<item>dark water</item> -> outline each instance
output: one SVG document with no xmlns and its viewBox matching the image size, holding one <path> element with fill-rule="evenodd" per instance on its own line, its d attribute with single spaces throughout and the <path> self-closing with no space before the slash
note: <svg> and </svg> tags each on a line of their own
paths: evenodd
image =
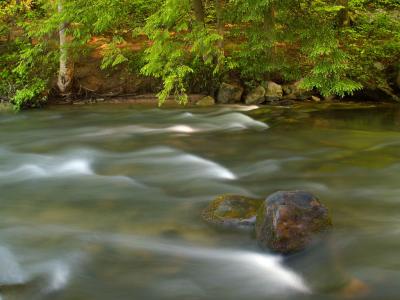
<svg viewBox="0 0 400 300">
<path fill-rule="evenodd" d="M 343 299 L 343 287 L 354 277 L 368 285 L 368 292 L 360 299 L 400 299 L 400 109 L 395 107 L 352 107 L 346 106 L 254 109 L 246 112 L 241 107 L 202 109 L 160 109 L 123 106 L 95 106 L 91 107 L 67 107 L 19 113 L 0 112 L 0 292 L 2 299 L 251 299 Z M 236 193 L 263 197 L 279 189 L 306 189 L 316 194 L 330 209 L 335 226 L 329 243 L 285 260 L 273 254 L 260 252 L 251 233 L 219 230 L 203 223 L 199 216 L 201 211 L 214 196 L 223 193 Z"/>
</svg>

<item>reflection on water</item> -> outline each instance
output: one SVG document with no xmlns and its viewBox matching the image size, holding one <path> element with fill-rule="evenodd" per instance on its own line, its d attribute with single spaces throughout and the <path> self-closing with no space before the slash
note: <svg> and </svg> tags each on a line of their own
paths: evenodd
<svg viewBox="0 0 400 300">
<path fill-rule="evenodd" d="M 67 107 L 16 114 L 0 112 L 0 225 L 0 294 L 3 299 L 321 299 L 342 299 L 341 289 L 348 278 L 355 277 L 369 284 L 370 292 L 363 299 L 395 299 L 399 294 L 400 267 L 397 254 L 400 249 L 399 187 L 400 173 L 400 109 L 391 107 L 301 107 L 296 109 L 280 108 L 235 107 L 190 109 L 154 109 L 125 106 Z M 214 196 L 223 193 L 238 193 L 253 196 L 265 196 L 279 189 L 297 189 L 308 189 L 318 195 L 332 211 L 335 227 L 329 244 L 287 259 L 260 251 L 249 232 L 219 230 L 201 222 L 200 212 Z"/>
</svg>

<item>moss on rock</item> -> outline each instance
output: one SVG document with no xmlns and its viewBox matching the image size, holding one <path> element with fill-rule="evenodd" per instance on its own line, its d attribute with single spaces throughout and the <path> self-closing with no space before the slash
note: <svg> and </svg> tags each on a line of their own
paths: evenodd
<svg viewBox="0 0 400 300">
<path fill-rule="evenodd" d="M 263 201 L 262 199 L 256 199 L 239 195 L 225 194 L 217 197 L 202 211 L 202 218 L 206 221 L 212 224 L 234 227 L 252 227 L 255 223 L 257 212 Z"/>
</svg>

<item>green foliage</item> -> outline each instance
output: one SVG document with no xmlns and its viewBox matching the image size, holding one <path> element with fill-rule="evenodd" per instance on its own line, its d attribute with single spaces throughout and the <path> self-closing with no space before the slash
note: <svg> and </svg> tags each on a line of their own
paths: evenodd
<svg viewBox="0 0 400 300">
<path fill-rule="evenodd" d="M 341 38 L 347 42 L 342 46 L 349 57 L 349 75 L 355 78 L 365 86 L 371 86 L 381 88 L 387 88 L 389 84 L 387 80 L 388 79 L 387 70 L 397 65 L 400 59 L 400 15 L 398 10 L 390 11 L 384 11 L 368 8 L 369 9 L 359 10 L 357 15 L 354 19 L 354 23 L 352 27 L 346 28 L 341 32 Z M 392 3 L 394 5 L 393 1 L 387 1 Z"/>
<path fill-rule="evenodd" d="M 161 0 L 148 1 L 144 0 L 118 0 L 114 1 L 104 0 L 59 0 L 55 1 L 45 0 L 23 0 L 19 1 L 0 1 L 0 95 L 7 98 L 14 104 L 16 109 L 42 105 L 57 75 L 57 61 L 60 55 L 60 49 L 58 39 L 58 31 L 61 26 L 65 27 L 68 37 L 66 47 L 71 59 L 78 58 L 84 53 L 88 43 L 93 36 L 105 34 L 114 37 L 104 53 L 102 68 L 115 67 L 124 63 L 128 60 L 118 45 L 122 40 L 122 36 L 135 35 L 144 24 L 146 17 L 157 8 Z M 58 3 L 62 3 L 62 11 L 58 11 Z"/>
<path fill-rule="evenodd" d="M 235 70 L 245 82 L 260 82 L 266 79 L 276 78 L 286 80 L 297 80 L 303 77 L 302 88 L 318 90 L 322 95 L 336 95 L 343 96 L 354 93 L 370 83 L 365 77 L 380 79 L 372 70 L 355 63 L 364 53 L 363 61 L 367 63 L 390 59 L 391 63 L 398 52 L 398 27 L 382 18 L 374 17 L 376 25 L 372 26 L 375 37 L 383 42 L 379 45 L 369 45 L 363 42 L 363 47 L 355 47 L 360 53 L 350 49 L 349 44 L 358 45 L 364 37 L 371 33 L 363 32 L 366 28 L 343 26 L 341 19 L 347 16 L 354 18 L 352 9 L 357 8 L 358 18 L 364 18 L 384 6 L 397 7 L 395 1 L 334 1 L 324 0 L 314 1 L 234 0 L 226 2 L 222 13 L 218 13 L 215 5 L 203 2 L 207 17 L 202 25 L 196 22 L 190 1 L 166 0 L 161 8 L 149 18 L 146 27 L 146 32 L 153 43 L 146 53 L 147 64 L 142 70 L 144 74 L 161 78 L 164 83 L 164 90 L 160 94 L 162 102 L 171 93 L 181 95 L 192 82 L 188 82 L 189 75 L 200 76 L 214 83 L 230 70 Z M 222 37 L 217 21 L 228 24 L 230 29 L 225 29 Z M 206 69 L 211 71 L 212 79 L 202 73 Z M 226 45 L 224 50 L 221 46 L 222 42 Z M 218 16 L 222 16 L 223 20 L 218 20 Z"/>
<path fill-rule="evenodd" d="M 179 0 L 167 0 L 161 8 L 149 18 L 145 28 L 146 33 L 152 41 L 151 45 L 145 52 L 145 58 L 146 64 L 142 69 L 142 74 L 163 79 L 163 89 L 158 95 L 161 104 L 172 94 L 181 104 L 187 104 L 187 97 L 186 93 L 189 85 L 188 80 L 191 74 L 195 73 L 195 69 L 200 70 L 208 70 L 214 76 L 219 76 L 223 72 L 223 68 L 225 64 L 225 59 L 223 51 L 217 44 L 222 38 L 217 32 L 215 28 L 210 28 L 195 21 L 191 9 L 191 1 L 187 0 L 183 1 Z M 205 77 L 212 77 L 204 73 Z"/>
<path fill-rule="evenodd" d="M 13 97 L 11 102 L 16 110 L 20 110 L 28 106 L 31 107 L 36 107 L 41 106 L 46 99 L 46 96 L 43 96 L 43 92 L 46 88 L 47 83 L 43 80 L 39 79 L 34 79 L 25 87 L 18 89 Z"/>
<path fill-rule="evenodd" d="M 187 103 L 187 93 L 196 90 L 213 93 L 223 79 L 232 76 L 252 85 L 267 80 L 291 81 L 302 79 L 302 88 L 315 90 L 324 95 L 334 95 L 344 96 L 366 87 L 374 87 L 390 90 L 389 74 L 395 67 L 399 68 L 400 50 L 400 2 L 396 0 L 328 0 L 309 1 L 303 0 L 231 0 L 227 1 L 173 0 L 56 0 L 29 0 L 13 1 L 0 1 L 0 96 L 8 98 L 17 109 L 41 105 L 56 81 L 60 48 L 58 38 L 59 27 L 65 27 L 68 38 L 65 47 L 71 60 L 78 59 L 88 52 L 93 41 L 100 37 L 104 42 L 101 69 L 114 68 L 126 68 L 132 72 L 161 79 L 164 86 L 158 95 L 162 104 L 171 94 L 181 103 Z M 142 40 L 145 34 L 146 38 L 140 47 L 127 47 L 132 40 Z M 197 9 L 201 3 L 205 11 L 199 14 Z M 62 11 L 58 11 L 58 3 L 62 3 Z"/>
<path fill-rule="evenodd" d="M 39 0 L 36 4 L 37 6 L 35 10 L 31 10 L 31 1 L 20 1 L 19 5 L 12 2 L 0 4 L 1 7 L 0 24 L 8 27 L 7 31 L 1 31 L 0 40 L 5 38 L 8 41 L 1 47 L 0 56 L 0 95 L 6 98 L 13 104 L 15 109 L 18 110 L 29 107 L 37 107 L 42 105 L 46 98 L 47 92 L 49 89 L 49 78 L 56 70 L 57 52 L 52 51 L 53 45 L 46 39 L 40 39 L 34 33 L 33 25 L 37 20 L 45 15 L 45 9 L 48 6 Z M 36 36 L 35 40 L 32 39 Z"/>
<path fill-rule="evenodd" d="M 120 47 L 118 47 L 123 41 L 123 39 L 119 37 L 114 37 L 113 41 L 107 45 L 103 58 L 101 65 L 101 69 L 112 68 L 123 63 L 128 61 L 128 59 L 124 56 L 122 51 Z"/>
<path fill-rule="evenodd" d="M 10 101 L 17 110 L 28 107 L 36 107 L 41 106 L 46 98 L 46 94 L 49 89 L 48 79 L 56 69 L 57 53 L 51 50 L 52 46 L 47 40 L 36 39 L 34 43 L 32 39 L 33 36 L 26 21 L 26 19 L 33 23 L 37 14 L 42 14 L 40 5 L 35 12 L 30 12 L 30 7 L 28 2 L 21 1 L 19 5 L 10 3 L 2 4 L 0 24 L 9 28 L 1 33 L 0 39 L 7 39 L 7 43 L 3 44 L 0 51 L 0 95 Z M 13 39 L 9 36 L 17 34 Z"/>
<path fill-rule="evenodd" d="M 17 110 L 28 107 L 36 107 L 41 106 L 46 98 L 46 92 L 49 88 L 48 83 L 48 78 L 52 72 L 55 72 L 55 65 L 56 57 L 51 53 L 46 53 L 42 45 L 31 46 L 31 45 L 22 41 L 18 41 L 13 47 L 17 48 L 13 51 L 7 52 L 0 55 L 0 62 L 3 66 L 0 76 L 0 93 L 9 99 Z M 43 66 L 48 66 L 44 70 Z"/>
</svg>

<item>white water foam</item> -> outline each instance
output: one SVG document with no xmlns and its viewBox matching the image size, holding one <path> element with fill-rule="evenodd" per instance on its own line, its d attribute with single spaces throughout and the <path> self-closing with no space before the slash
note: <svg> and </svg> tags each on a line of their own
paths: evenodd
<svg viewBox="0 0 400 300">
<path fill-rule="evenodd" d="M 80 252 L 70 252 L 66 255 L 50 258 L 41 253 L 32 256 L 36 257 L 36 258 L 34 263 L 27 263 L 25 271 L 30 281 L 36 278 L 44 278 L 45 284 L 42 289 L 42 293 L 47 294 L 64 289 L 69 283 L 72 277 L 74 269 L 83 263 L 84 254 Z M 62 232 L 57 231 L 59 236 Z"/>
<path fill-rule="evenodd" d="M 154 128 L 135 125 L 130 125 L 111 128 L 100 129 L 96 128 L 94 132 L 90 132 L 79 135 L 79 136 L 84 138 L 97 137 L 103 137 L 107 136 L 120 137 L 130 136 L 136 134 L 150 134 L 175 133 L 192 133 L 197 132 L 202 130 L 197 129 L 188 125 L 182 124 L 175 125 L 169 126 L 166 124 L 165 128 Z"/>
<path fill-rule="evenodd" d="M 120 163 L 129 164 L 135 164 L 162 167 L 170 167 L 165 171 L 170 173 L 176 178 L 182 178 L 182 180 L 188 179 L 211 178 L 230 180 L 234 180 L 238 178 L 234 173 L 227 168 L 211 160 L 208 160 L 199 156 L 180 151 L 176 149 L 167 147 L 153 147 L 142 150 L 122 156 L 118 157 Z M 157 178 L 157 174 L 152 174 L 152 179 Z"/>
<path fill-rule="evenodd" d="M 36 279 L 44 279 L 48 282 L 41 292 L 48 293 L 63 289 L 70 281 L 72 274 L 72 266 L 79 264 L 81 264 L 83 256 L 81 252 L 70 253 L 62 258 L 57 258 L 50 261 L 48 256 L 42 255 L 42 253 L 36 253 L 29 251 L 29 255 L 25 255 L 25 260 L 23 260 L 19 263 L 16 256 L 6 247 L 0 246 L 0 286 L 9 286 L 29 284 L 32 281 Z"/>
<path fill-rule="evenodd" d="M 198 175 L 203 175 L 212 178 L 218 178 L 230 180 L 238 179 L 236 175 L 226 168 L 210 160 L 207 160 L 197 156 L 189 154 L 183 154 L 175 157 L 175 162 L 179 163 L 190 164 L 195 167 L 191 175 L 197 174 Z"/>
<path fill-rule="evenodd" d="M 23 272 L 16 258 L 12 252 L 8 249 L 4 247 L 0 247 L 0 285 L 16 285 L 24 283 L 26 281 L 26 277 Z"/>
<path fill-rule="evenodd" d="M 94 173 L 92 169 L 90 168 L 90 164 L 88 160 L 80 159 L 74 159 L 64 163 L 57 167 L 51 168 L 48 172 L 52 175 L 76 175 L 93 175 Z"/>
<path fill-rule="evenodd" d="M 203 114 L 194 115 L 187 112 L 178 116 L 178 119 L 186 118 L 188 123 L 184 124 L 163 124 L 143 126 L 141 125 L 129 125 L 107 128 L 91 128 L 88 132 L 78 135 L 83 138 L 93 138 L 109 136 L 117 138 L 126 137 L 139 134 L 152 134 L 175 133 L 184 133 L 189 134 L 201 132 L 209 132 L 229 130 L 242 130 L 253 129 L 264 130 L 270 127 L 262 122 L 255 120 L 248 116 L 239 112 L 231 112 L 231 109 L 228 113 L 220 114 L 221 113 Z"/>
<path fill-rule="evenodd" d="M 90 166 L 90 161 L 83 159 L 73 159 L 63 162 L 57 162 L 57 160 L 50 163 L 47 161 L 43 161 L 37 164 L 26 164 L 9 171 L 0 171 L 0 178 L 5 177 L 14 177 L 20 181 L 33 178 L 66 176 L 85 175 L 93 175 L 94 173 Z"/>
<path fill-rule="evenodd" d="M 120 175 L 100 175 L 95 173 L 91 166 L 91 160 L 84 158 L 75 158 L 73 157 L 91 156 L 100 155 L 99 152 L 83 150 L 79 151 L 76 151 L 72 154 L 55 157 L 36 156 L 31 154 L 27 154 L 21 155 L 21 160 L 35 161 L 37 164 L 30 163 L 24 164 L 13 169 L 5 171 L 0 171 L 0 177 L 1 183 L 18 182 L 35 179 L 43 179 L 50 178 L 54 179 L 61 178 L 73 178 L 77 176 L 83 177 L 81 176 L 96 178 L 117 183 L 119 182 L 139 187 L 145 188 L 146 186 L 136 181 L 128 176 Z"/>
<path fill-rule="evenodd" d="M 48 285 L 46 289 L 47 292 L 51 292 L 63 289 L 68 283 L 70 278 L 71 273 L 70 269 L 67 264 L 66 264 L 62 262 L 55 262 L 52 266 L 52 267 L 49 273 L 49 281 Z"/>
<path fill-rule="evenodd" d="M 293 271 L 283 266 L 281 257 L 273 255 L 262 254 L 248 251 L 243 251 L 228 249 L 213 249 L 172 244 L 158 240 L 153 240 L 137 236 L 96 234 L 96 238 L 99 238 L 104 241 L 119 244 L 134 249 L 144 249 L 158 253 L 168 255 L 179 257 L 179 256 L 194 259 L 210 261 L 217 263 L 224 263 L 231 267 L 233 263 L 241 271 L 234 276 L 246 278 L 251 278 L 252 281 L 256 279 L 261 283 L 265 282 L 260 286 L 265 288 L 264 293 L 271 294 L 290 292 L 311 293 L 310 289 L 301 277 Z"/>
<path fill-rule="evenodd" d="M 254 252 L 231 249 L 216 249 L 172 243 L 163 239 L 156 239 L 133 235 L 107 233 L 103 232 L 94 232 L 66 227 L 43 226 L 39 231 L 42 235 L 49 235 L 72 234 L 85 242 L 110 244 L 134 250 L 146 250 L 157 254 L 175 257 L 188 258 L 199 264 L 196 273 L 202 272 L 201 278 L 216 276 L 222 281 L 226 280 L 231 284 L 236 281 L 240 283 L 240 289 L 245 293 L 251 292 L 266 295 L 294 293 L 311 293 L 310 289 L 299 274 L 284 266 L 280 256 Z M 31 265 L 26 271 L 29 280 L 38 276 L 46 274 L 48 278 L 48 282 L 43 292 L 47 293 L 65 288 L 72 277 L 72 267 L 77 264 L 82 265 L 82 253 L 75 253 L 61 259 L 47 260 L 42 263 Z M 25 277 L 18 266 L 13 273 L 13 281 L 24 282 Z M 11 253 L 7 252 L 4 258 L 8 259 Z M 215 266 L 215 268 L 206 268 L 207 264 Z M 37 227 L 34 232 L 38 234 Z M 218 277 L 220 272 L 222 277 Z M 16 261 L 14 257 L 12 261 Z"/>
<path fill-rule="evenodd" d="M 221 125 L 222 128 L 229 129 L 234 129 L 238 127 L 239 129 L 246 128 L 244 129 L 255 128 L 264 129 L 268 128 L 268 125 L 262 122 L 258 121 L 257 121 L 248 116 L 241 113 L 235 112 L 212 117 L 211 120 L 213 123 Z"/>
<path fill-rule="evenodd" d="M 400 145 L 400 142 L 398 141 L 393 141 L 391 142 L 381 143 L 377 145 L 375 145 L 364 150 L 364 151 L 368 152 L 380 150 L 387 148 L 394 147 L 396 147 Z"/>
<path fill-rule="evenodd" d="M 42 177 L 46 176 L 46 173 L 44 169 L 36 165 L 31 164 L 27 164 L 19 167 L 13 170 L 9 171 L 4 171 L 0 172 L 0 177 L 8 177 L 13 176 L 17 177 L 21 179 L 28 179 L 34 177 Z"/>
<path fill-rule="evenodd" d="M 167 131 L 181 133 L 193 133 L 198 131 L 198 130 L 189 126 L 185 125 L 177 125 L 169 127 L 165 130 Z"/>
<path fill-rule="evenodd" d="M 237 179 L 235 173 L 218 163 L 196 155 L 187 153 L 173 148 L 163 146 L 159 146 L 133 152 L 121 153 L 105 152 L 87 149 L 78 149 L 56 156 L 47 156 L 28 154 L 17 154 L 13 164 L 9 163 L 0 170 L 0 183 L 2 184 L 22 182 L 28 180 L 38 179 L 39 180 L 67 178 L 85 177 L 99 180 L 132 185 L 136 187 L 149 188 L 148 186 L 135 180 L 133 177 L 140 177 L 144 183 L 146 181 L 164 182 L 170 178 L 174 178 L 177 180 L 212 179 L 233 180 Z M 114 170 L 122 170 L 114 174 L 108 174 L 104 175 L 96 173 L 92 166 L 93 161 L 107 162 L 107 166 L 112 165 Z M 160 168 L 164 170 L 164 173 L 157 172 Z M 19 166 L 15 166 L 16 162 L 23 163 Z M 135 170 L 139 170 L 143 173 L 135 173 Z M 166 177 L 165 172 L 171 175 Z"/>
<path fill-rule="evenodd" d="M 259 106 L 255 105 L 250 105 L 246 106 L 242 105 L 228 105 L 228 107 L 232 108 L 239 111 L 249 111 L 254 110 L 259 108 Z"/>
<path fill-rule="evenodd" d="M 193 113 L 188 112 L 184 112 L 177 116 L 177 118 L 192 118 L 194 116 Z"/>
<path fill-rule="evenodd" d="M 287 268 L 283 267 L 281 257 L 276 257 L 268 256 L 256 253 L 245 253 L 247 254 L 242 254 L 240 259 L 246 261 L 250 264 L 252 264 L 269 274 L 269 279 L 275 279 L 280 285 L 288 287 L 300 292 L 307 293 L 311 292 L 310 288 L 306 285 L 303 279 L 297 274 L 291 270 Z"/>
</svg>

